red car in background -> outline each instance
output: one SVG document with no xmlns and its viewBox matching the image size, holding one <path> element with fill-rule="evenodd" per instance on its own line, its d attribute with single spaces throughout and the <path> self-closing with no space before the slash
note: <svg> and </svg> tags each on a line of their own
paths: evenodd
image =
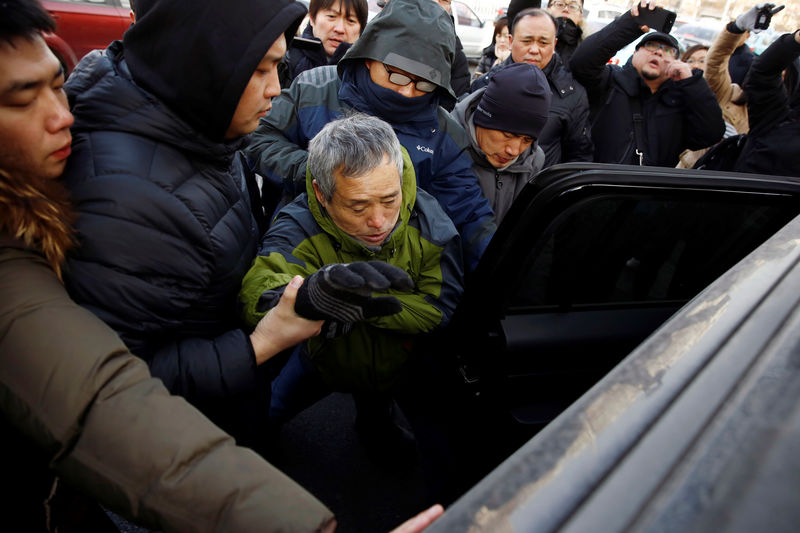
<svg viewBox="0 0 800 533">
<path fill-rule="evenodd" d="M 113 40 L 120 39 L 133 20 L 129 0 L 42 0 L 42 4 L 56 21 L 57 27 L 55 34 L 45 35 L 48 45 L 62 63 L 66 74 L 70 73 L 81 58 L 93 49 L 104 49 Z"/>
</svg>

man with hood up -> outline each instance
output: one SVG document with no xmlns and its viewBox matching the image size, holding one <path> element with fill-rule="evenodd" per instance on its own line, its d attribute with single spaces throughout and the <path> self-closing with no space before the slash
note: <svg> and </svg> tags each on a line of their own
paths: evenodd
<svg viewBox="0 0 800 533">
<path fill-rule="evenodd" d="M 482 193 L 468 157 L 462 151 L 469 145 L 465 133 L 440 106 L 442 101 L 455 99 L 450 85 L 450 74 L 455 48 L 455 34 L 450 16 L 436 3 L 429 0 L 391 0 L 367 26 L 361 36 L 336 66 L 322 67 L 302 73 L 276 101 L 271 112 L 259 125 L 246 152 L 260 174 L 284 182 L 285 197 L 289 200 L 304 192 L 308 142 L 329 122 L 353 110 L 379 117 L 391 125 L 411 157 L 419 187 L 433 195 L 451 218 L 462 237 L 467 268 L 473 270 L 495 230 L 492 211 Z"/>
<path fill-rule="evenodd" d="M 306 9 L 291 0 L 238 0 L 230 2 L 207 0 L 138 0 L 137 21 L 119 41 L 82 59 L 65 87 L 74 115 L 72 155 L 63 177 L 78 211 L 77 231 L 80 244 L 68 260 L 66 282 L 71 295 L 116 330 L 134 353 L 147 360 L 151 371 L 173 393 L 183 396 L 244 445 L 258 446 L 266 427 L 270 377 L 261 363 L 274 354 L 270 339 L 244 328 L 238 319 L 237 294 L 243 277 L 255 256 L 259 235 L 240 161 L 235 156 L 280 91 L 276 68 Z M 308 336 L 319 330 L 321 322 L 308 323 Z"/>
<path fill-rule="evenodd" d="M 457 104 L 451 115 L 467 130 L 471 142 L 469 153 L 473 161 L 473 168 L 478 176 L 483 192 L 489 200 L 499 224 L 522 189 L 545 165 L 545 155 L 538 143 L 538 138 L 548 119 L 551 95 L 547 78 L 539 68 L 526 63 L 513 63 L 500 70 L 490 81 L 488 86 L 473 93 Z"/>
</svg>

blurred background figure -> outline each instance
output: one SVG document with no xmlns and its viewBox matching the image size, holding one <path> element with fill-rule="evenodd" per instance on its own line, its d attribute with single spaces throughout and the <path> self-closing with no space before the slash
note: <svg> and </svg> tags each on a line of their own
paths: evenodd
<svg viewBox="0 0 800 533">
<path fill-rule="evenodd" d="M 564 64 L 568 69 L 569 61 L 573 52 L 582 41 L 584 32 L 583 0 L 550 0 L 547 10 L 557 21 L 557 36 L 556 51 L 561 57 Z"/>
<path fill-rule="evenodd" d="M 698 70 L 705 71 L 705 63 L 709 48 L 707 45 L 697 44 L 687 48 L 680 59 L 689 65 L 692 70 Z"/>
<path fill-rule="evenodd" d="M 510 55 L 510 36 L 508 28 L 508 18 L 505 16 L 500 16 L 494 24 L 494 30 L 491 44 L 483 50 L 483 54 L 475 70 L 473 78 L 477 78 L 484 74 L 488 73 L 491 68 L 502 63 Z"/>
<path fill-rule="evenodd" d="M 360 35 L 367 22 L 368 10 L 367 0 L 311 0 L 309 7 L 309 21 L 300 37 L 293 39 L 286 54 L 285 59 L 281 66 L 280 77 L 282 88 L 288 87 L 301 72 L 317 67 L 337 63 L 351 45 Z"/>
</svg>

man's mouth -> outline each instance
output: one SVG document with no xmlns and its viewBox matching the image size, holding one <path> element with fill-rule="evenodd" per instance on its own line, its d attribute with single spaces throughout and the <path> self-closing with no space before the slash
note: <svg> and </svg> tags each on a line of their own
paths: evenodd
<svg viewBox="0 0 800 533">
<path fill-rule="evenodd" d="M 384 232 L 374 235 L 367 235 L 363 237 L 364 240 L 374 244 L 379 244 L 383 242 L 387 236 L 388 232 Z"/>
<path fill-rule="evenodd" d="M 60 160 L 65 159 L 71 154 L 71 140 L 61 148 L 55 151 L 51 155 L 56 158 Z"/>
</svg>

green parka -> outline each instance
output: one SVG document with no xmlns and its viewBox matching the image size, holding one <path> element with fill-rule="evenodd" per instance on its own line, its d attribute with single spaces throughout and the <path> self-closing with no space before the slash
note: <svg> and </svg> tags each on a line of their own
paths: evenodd
<svg viewBox="0 0 800 533">
<path fill-rule="evenodd" d="M 412 293 L 389 292 L 401 302 L 403 309 L 397 314 L 369 319 L 354 325 L 348 333 L 332 339 L 314 337 L 307 341 L 308 354 L 330 387 L 340 391 L 390 390 L 401 376 L 416 335 L 427 332 L 448 322 L 463 291 L 463 270 L 460 238 L 453 224 L 433 197 L 417 188 L 414 168 L 407 152 L 403 149 L 404 166 L 402 187 L 403 205 L 396 228 L 379 249 L 371 249 L 339 229 L 316 199 L 312 185 L 313 177 L 307 172 L 305 193 L 281 210 L 262 241 L 258 255 L 244 279 L 240 299 L 244 306 L 244 319 L 254 326 L 265 313 L 256 311 L 256 305 L 263 293 L 273 292 L 276 297 L 295 275 L 309 276 L 327 264 L 375 260 L 384 261 L 406 270 L 416 286 Z"/>
</svg>

